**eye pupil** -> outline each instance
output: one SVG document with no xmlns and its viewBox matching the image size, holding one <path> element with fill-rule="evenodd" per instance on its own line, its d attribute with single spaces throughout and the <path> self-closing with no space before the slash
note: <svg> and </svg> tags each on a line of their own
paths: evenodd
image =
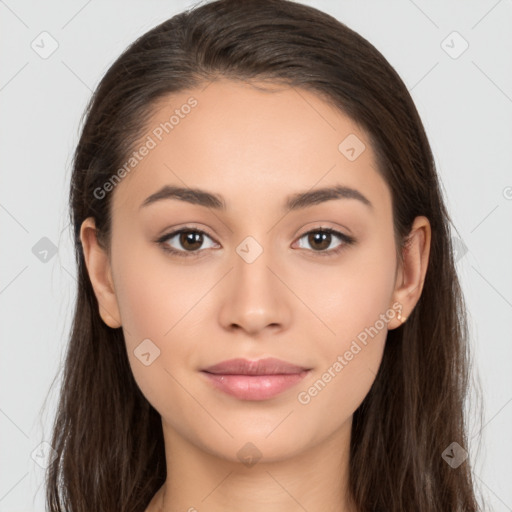
<svg viewBox="0 0 512 512">
<path fill-rule="evenodd" d="M 329 247 L 331 234 L 330 233 L 322 232 L 314 232 L 309 235 L 309 241 L 312 247 L 315 248 L 315 243 L 322 242 L 324 242 L 318 249 L 319 250 L 323 250 Z M 326 239 L 328 243 L 325 243 Z"/>
<path fill-rule="evenodd" d="M 189 232 L 182 232 L 180 236 L 180 242 L 183 247 L 191 250 L 195 250 L 200 248 L 202 244 L 202 233 L 187 231 Z M 192 247 L 189 246 L 189 243 L 192 244 Z"/>
</svg>

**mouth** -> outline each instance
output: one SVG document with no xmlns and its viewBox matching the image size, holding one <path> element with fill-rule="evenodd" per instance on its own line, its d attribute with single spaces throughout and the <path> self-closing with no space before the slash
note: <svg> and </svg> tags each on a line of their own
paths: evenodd
<svg viewBox="0 0 512 512">
<path fill-rule="evenodd" d="M 311 369 L 293 364 L 274 358 L 268 358 L 256 361 L 251 361 L 244 359 L 233 359 L 219 363 L 200 371 L 216 389 L 241 400 L 253 400 L 258 401 L 272 398 L 297 384 L 309 373 Z"/>
</svg>

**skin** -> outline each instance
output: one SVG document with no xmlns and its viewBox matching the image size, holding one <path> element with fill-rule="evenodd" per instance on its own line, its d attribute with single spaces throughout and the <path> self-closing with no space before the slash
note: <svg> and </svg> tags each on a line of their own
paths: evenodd
<svg viewBox="0 0 512 512">
<path fill-rule="evenodd" d="M 161 101 L 141 140 L 193 95 L 199 103 L 113 190 L 111 255 L 98 245 L 92 217 L 84 221 L 80 232 L 86 263 L 103 321 L 113 328 L 122 326 L 133 375 L 145 396 L 162 417 L 168 478 L 150 503 L 147 512 L 201 510 L 212 512 L 232 510 L 276 512 L 298 511 L 356 511 L 346 492 L 352 417 L 373 383 L 382 358 L 387 332 L 402 323 L 394 316 L 307 405 L 298 402 L 298 393 L 311 387 L 364 330 L 398 302 L 406 318 L 419 300 L 427 268 L 431 234 L 427 218 L 416 217 L 402 267 L 395 256 L 390 190 L 378 171 L 367 136 L 353 121 L 309 91 L 281 86 L 268 93 L 247 83 L 221 79 L 202 87 L 178 93 Z M 215 389 L 198 370 L 233 357 L 252 359 L 275 357 L 313 369 L 303 381 L 270 400 L 242 401 Z M 338 184 L 356 188 L 372 202 L 373 209 L 354 199 L 335 199 L 283 215 L 282 207 L 288 194 Z M 169 198 L 140 209 L 145 199 L 166 184 L 200 188 L 223 195 L 228 209 L 224 212 Z M 191 225 L 208 233 L 196 247 L 197 258 L 169 255 L 155 240 L 160 236 Z M 357 240 L 332 257 L 320 254 L 345 243 L 334 235 L 324 246 L 303 235 L 328 226 Z M 352 162 L 337 147 L 348 134 L 355 134 L 367 148 Z M 161 354 L 147 367 L 133 353 L 139 344 L 149 337 Z M 248 235 L 254 238 L 264 251 L 250 264 L 235 251 Z M 250 467 L 240 461 L 236 453 L 249 441 L 258 449 L 262 459 Z M 177 236 L 165 243 L 186 253 L 187 249 Z"/>
</svg>

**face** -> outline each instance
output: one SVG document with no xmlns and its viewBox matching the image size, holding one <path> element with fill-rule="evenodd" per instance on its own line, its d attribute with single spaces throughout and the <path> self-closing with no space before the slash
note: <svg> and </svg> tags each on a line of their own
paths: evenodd
<svg viewBox="0 0 512 512">
<path fill-rule="evenodd" d="M 353 414 L 370 389 L 379 368 L 388 329 L 397 327 L 397 276 L 390 189 L 377 171 L 375 157 L 366 135 L 353 121 L 309 91 L 272 85 L 271 93 L 246 84 L 220 79 L 207 86 L 175 94 L 160 102 L 140 141 L 136 165 L 128 163 L 121 181 L 112 191 L 112 233 L 109 266 L 114 292 L 111 300 L 102 298 L 110 320 L 122 324 L 130 365 L 139 388 L 162 417 L 165 432 L 210 453 L 236 462 L 242 447 L 249 441 L 268 462 L 296 455 L 349 428 Z M 257 361 L 271 356 L 306 370 L 282 377 L 211 377 L 201 370 L 234 357 Z M 181 195 L 161 192 L 164 186 L 198 190 L 214 195 Z M 317 190 L 337 188 L 339 193 L 310 195 Z"/>
</svg>

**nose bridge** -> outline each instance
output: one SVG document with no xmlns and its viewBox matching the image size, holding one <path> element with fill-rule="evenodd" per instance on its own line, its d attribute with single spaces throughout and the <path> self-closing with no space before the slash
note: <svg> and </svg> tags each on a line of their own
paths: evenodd
<svg viewBox="0 0 512 512">
<path fill-rule="evenodd" d="M 254 332 L 270 324 L 282 324 L 285 320 L 283 315 L 286 309 L 286 301 L 280 288 L 280 283 L 274 274 L 274 267 L 278 266 L 272 257 L 274 251 L 264 245 L 270 244 L 271 237 L 247 235 L 235 248 L 235 255 L 230 279 L 222 299 L 221 316 L 221 321 L 226 327 L 236 324 L 248 331 Z M 264 238 L 261 243 L 256 237 Z"/>
<path fill-rule="evenodd" d="M 234 266 L 234 270 L 235 286 L 246 287 L 250 287 L 242 293 L 251 295 L 251 291 L 268 292 L 267 287 L 275 289 L 275 278 L 269 268 L 273 266 L 272 257 L 273 252 L 270 247 L 270 237 L 263 238 L 262 234 L 254 236 L 250 235 L 246 236 L 235 248 L 236 256 Z"/>
</svg>

